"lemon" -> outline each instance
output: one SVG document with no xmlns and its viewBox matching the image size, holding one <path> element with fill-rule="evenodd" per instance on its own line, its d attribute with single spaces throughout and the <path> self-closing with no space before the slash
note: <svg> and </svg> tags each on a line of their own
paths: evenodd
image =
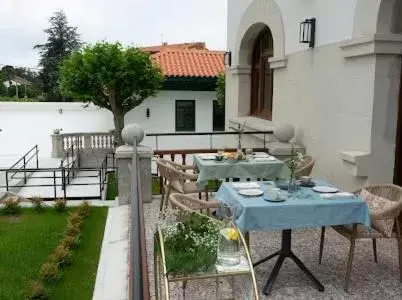
<svg viewBox="0 0 402 300">
<path fill-rule="evenodd" d="M 233 228 L 231 228 L 228 233 L 228 239 L 230 240 L 237 241 L 239 237 L 239 235 L 237 229 Z"/>
</svg>

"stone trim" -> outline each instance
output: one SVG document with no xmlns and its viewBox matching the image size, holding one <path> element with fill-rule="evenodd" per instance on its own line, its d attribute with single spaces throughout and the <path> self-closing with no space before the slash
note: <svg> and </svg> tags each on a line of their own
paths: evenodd
<svg viewBox="0 0 402 300">
<path fill-rule="evenodd" d="M 287 57 L 285 56 L 281 57 L 272 57 L 268 59 L 269 64 L 271 69 L 276 69 L 283 68 L 287 66 Z"/>
<path fill-rule="evenodd" d="M 236 67 L 231 67 L 227 69 L 232 75 L 247 75 L 251 74 L 251 67 L 246 67 L 234 66 Z"/>
<path fill-rule="evenodd" d="M 339 156 L 343 161 L 349 168 L 350 169 L 352 174 L 357 177 L 368 177 L 369 172 L 370 160 L 371 156 L 370 153 L 363 151 L 343 151 L 339 153 Z"/>
<path fill-rule="evenodd" d="M 402 54 L 402 35 L 392 34 L 376 34 L 368 36 L 363 36 L 359 38 L 355 39 L 348 40 L 344 42 L 340 45 L 341 50 L 343 51 L 343 55 L 346 59 L 350 58 L 367 56 L 380 54 L 397 55 Z"/>
</svg>

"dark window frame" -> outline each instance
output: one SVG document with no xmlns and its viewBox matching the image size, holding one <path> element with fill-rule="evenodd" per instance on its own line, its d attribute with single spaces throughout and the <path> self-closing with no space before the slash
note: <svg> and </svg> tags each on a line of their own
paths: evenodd
<svg viewBox="0 0 402 300">
<path fill-rule="evenodd" d="M 225 131 L 225 108 L 224 106 L 220 107 L 217 100 L 213 100 L 212 111 L 212 118 L 213 126 L 212 124 L 213 131 Z M 219 120 L 216 119 L 219 118 Z"/>
<path fill-rule="evenodd" d="M 176 99 L 175 102 L 175 131 L 178 132 L 195 132 L 196 130 L 196 101 L 194 100 L 182 100 Z M 187 120 L 178 119 L 178 111 L 180 104 L 192 104 L 192 110 L 191 114 L 193 115 L 191 125 L 188 127 L 186 123 L 189 121 Z M 187 119 L 186 115 L 183 118 Z M 184 122 L 180 125 L 179 122 Z"/>
<path fill-rule="evenodd" d="M 270 69 L 268 59 L 273 56 L 273 42 L 272 33 L 267 26 L 257 37 L 253 47 L 252 58 L 251 81 L 250 113 L 250 115 L 270 120 L 272 120 L 272 110 L 273 88 L 273 82 L 274 74 L 272 69 Z M 268 83 L 268 90 L 266 87 Z"/>
</svg>

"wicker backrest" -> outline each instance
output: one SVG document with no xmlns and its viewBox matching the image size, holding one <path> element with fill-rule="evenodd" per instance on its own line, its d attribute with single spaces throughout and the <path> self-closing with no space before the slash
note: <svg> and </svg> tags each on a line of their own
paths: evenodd
<svg viewBox="0 0 402 300">
<path fill-rule="evenodd" d="M 304 155 L 303 157 L 303 161 L 298 164 L 296 170 L 295 169 L 295 174 L 296 178 L 300 178 L 302 176 L 310 176 L 312 172 L 315 162 L 315 161 L 312 156 L 308 155 Z M 285 163 L 289 162 L 290 159 L 285 159 L 284 161 Z"/>
<path fill-rule="evenodd" d="M 178 209 L 182 211 L 189 212 L 197 212 L 210 214 L 210 210 L 219 208 L 221 202 L 210 200 L 212 201 L 207 201 L 201 200 L 191 195 L 175 193 L 170 195 L 169 200 L 173 209 Z"/>
<path fill-rule="evenodd" d="M 392 216 L 397 217 L 400 213 L 402 209 L 402 187 L 392 184 L 380 184 L 376 185 L 372 185 L 361 188 L 353 192 L 357 195 L 364 189 L 373 194 L 382 197 L 391 201 L 399 203 L 397 205 L 393 207 L 393 210 L 389 212 L 391 218 Z"/>
<path fill-rule="evenodd" d="M 192 175 L 182 171 L 178 169 L 172 164 L 171 165 L 171 161 L 160 158 L 157 159 L 157 164 L 160 175 L 164 178 L 169 182 L 175 181 L 176 180 L 182 183 L 184 181 L 193 179 Z"/>
</svg>

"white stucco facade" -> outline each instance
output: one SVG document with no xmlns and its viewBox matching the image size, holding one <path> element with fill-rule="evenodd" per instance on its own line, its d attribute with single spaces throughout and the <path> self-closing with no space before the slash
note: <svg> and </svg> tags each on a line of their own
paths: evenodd
<svg viewBox="0 0 402 300">
<path fill-rule="evenodd" d="M 397 0 L 319 0 L 303 1 L 281 0 L 228 0 L 228 51 L 232 51 L 232 65 L 227 70 L 227 84 L 226 115 L 228 125 L 248 120 L 247 125 L 254 129 L 268 129 L 282 123 L 292 123 L 297 130 L 295 141 L 306 146 L 306 151 L 317 159 L 314 175 L 331 181 L 347 189 L 352 189 L 367 183 L 382 182 L 392 182 L 394 169 L 396 118 L 401 72 L 402 36 L 402 5 Z M 274 44 L 273 58 L 269 58 L 270 66 L 274 71 L 273 104 L 272 121 L 250 117 L 251 71 L 251 54 L 255 38 L 266 25 L 271 30 Z M 316 17 L 316 44 L 314 49 L 299 43 L 299 25 L 305 18 Z"/>
<path fill-rule="evenodd" d="M 52 149 L 51 136 L 54 129 L 62 129 L 62 133 L 87 132 L 108 132 L 114 128 L 113 116 L 110 111 L 91 105 L 84 105 L 84 103 L 11 102 L 0 102 L 0 157 L 11 156 L 19 157 L 35 145 L 39 146 L 40 156 L 49 158 Z M 195 100 L 195 131 L 213 131 L 213 101 L 216 96 L 216 92 L 190 91 L 161 91 L 156 97 L 147 99 L 141 104 L 126 114 L 125 123 L 137 123 L 148 133 L 175 133 L 175 100 Z M 189 138 L 160 138 L 159 149 L 171 149 L 204 147 L 209 140 L 207 137 L 193 139 Z M 145 138 L 144 143 L 155 148 L 155 138 Z M 149 119 L 145 113 L 148 108 L 150 113 Z"/>
</svg>

